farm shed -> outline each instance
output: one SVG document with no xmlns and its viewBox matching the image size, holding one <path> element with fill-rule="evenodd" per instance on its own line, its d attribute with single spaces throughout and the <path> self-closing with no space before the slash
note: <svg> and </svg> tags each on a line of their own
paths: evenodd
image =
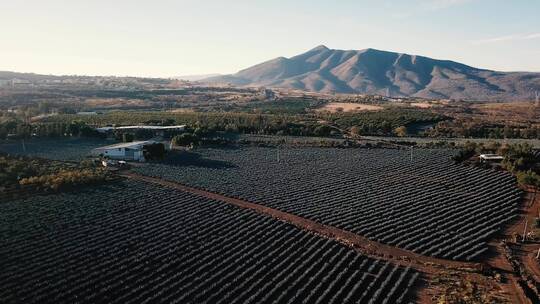
<svg viewBox="0 0 540 304">
<path fill-rule="evenodd" d="M 123 143 L 112 145 L 96 148 L 92 150 L 92 155 L 97 156 L 107 157 L 111 159 L 124 160 L 141 161 L 145 161 L 144 150 L 145 146 L 156 144 L 158 142 L 150 141 L 137 141 L 133 142 Z"/>
<path fill-rule="evenodd" d="M 481 162 L 499 162 L 503 160 L 504 158 L 505 157 L 495 154 L 480 154 L 480 156 L 479 157 Z"/>
</svg>

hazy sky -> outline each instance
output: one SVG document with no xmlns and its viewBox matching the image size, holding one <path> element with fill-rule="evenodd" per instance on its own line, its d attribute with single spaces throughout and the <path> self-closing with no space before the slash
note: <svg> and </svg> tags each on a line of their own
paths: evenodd
<svg viewBox="0 0 540 304">
<path fill-rule="evenodd" d="M 353 49 L 374 48 L 428 56 L 440 59 L 450 59 L 479 67 L 500 70 L 515 70 L 540 71 L 540 0 L 404 0 L 400 1 L 380 0 L 286 0 L 176 0 L 156 0 L 150 1 L 126 0 L 0 0 L 0 70 L 57 74 L 168 76 L 214 73 L 231 73 L 254 64 L 280 56 L 290 57 L 321 44 L 337 49 Z"/>
</svg>

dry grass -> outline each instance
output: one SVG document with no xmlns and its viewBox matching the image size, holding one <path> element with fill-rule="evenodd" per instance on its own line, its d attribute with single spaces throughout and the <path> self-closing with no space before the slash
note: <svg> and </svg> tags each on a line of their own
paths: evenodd
<svg viewBox="0 0 540 304">
<path fill-rule="evenodd" d="M 433 104 L 425 102 L 417 102 L 415 103 L 414 103 L 409 104 L 413 107 L 424 109 L 432 108 L 433 106 Z"/>
<path fill-rule="evenodd" d="M 383 109 L 383 107 L 375 105 L 371 105 L 356 103 L 331 102 L 326 104 L 317 111 L 333 112 L 331 113 L 340 112 L 352 112 L 373 111 L 379 111 Z"/>
<path fill-rule="evenodd" d="M 536 107 L 533 103 L 529 102 L 516 102 L 512 103 L 490 103 L 474 105 L 471 108 L 476 112 L 480 114 L 488 117 L 492 119 L 504 121 L 526 120 L 537 123 L 540 122 L 540 107 Z"/>
<path fill-rule="evenodd" d="M 117 107 L 135 107 L 148 106 L 149 102 L 139 99 L 112 98 L 90 98 L 85 101 L 85 105 L 92 107 L 112 108 Z"/>
</svg>

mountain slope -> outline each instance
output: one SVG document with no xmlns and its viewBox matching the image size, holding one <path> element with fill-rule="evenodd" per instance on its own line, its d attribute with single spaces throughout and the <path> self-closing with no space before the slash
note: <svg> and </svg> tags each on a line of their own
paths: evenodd
<svg viewBox="0 0 540 304">
<path fill-rule="evenodd" d="M 452 61 L 431 59 L 427 57 L 369 49 L 359 50 L 333 50 L 321 45 L 309 51 L 290 58 L 280 57 L 240 71 L 235 74 L 209 78 L 203 81 L 217 83 L 229 83 L 242 86 L 255 86 L 278 87 L 320 92 L 354 93 L 431 98 L 447 98 L 469 100 L 532 100 L 536 90 L 540 91 L 540 73 L 516 72 L 498 72 L 476 68 Z"/>
</svg>

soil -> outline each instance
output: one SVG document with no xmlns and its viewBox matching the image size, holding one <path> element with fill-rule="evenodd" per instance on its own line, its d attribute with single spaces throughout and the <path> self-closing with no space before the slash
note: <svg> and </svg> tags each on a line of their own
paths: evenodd
<svg viewBox="0 0 540 304">
<path fill-rule="evenodd" d="M 356 103 L 335 102 L 331 102 L 326 104 L 317 111 L 324 111 L 333 113 L 338 112 L 351 112 L 372 111 L 379 111 L 383 109 L 381 106 L 371 105 Z"/>
<path fill-rule="evenodd" d="M 495 254 L 487 258 L 487 263 L 495 270 L 505 275 L 508 280 L 507 284 L 500 284 L 508 294 L 512 296 L 512 303 L 533 303 L 525 294 L 525 292 L 519 283 L 520 277 L 514 270 L 510 262 L 506 257 L 504 248 L 501 242 L 506 241 L 512 249 L 514 256 L 525 269 L 534 276 L 535 281 L 540 283 L 540 268 L 536 256 L 540 243 L 528 241 L 524 243 L 522 242 L 525 226 L 529 232 L 535 219 L 538 215 L 538 209 L 540 206 L 540 195 L 537 195 L 536 190 L 529 188 L 524 188 L 525 195 L 524 202 L 520 209 L 519 219 L 515 221 L 504 229 L 498 238 L 493 240 L 489 243 L 494 250 Z M 518 242 L 514 242 L 516 234 L 518 237 Z M 539 299 L 535 299 L 535 304 Z"/>
</svg>

